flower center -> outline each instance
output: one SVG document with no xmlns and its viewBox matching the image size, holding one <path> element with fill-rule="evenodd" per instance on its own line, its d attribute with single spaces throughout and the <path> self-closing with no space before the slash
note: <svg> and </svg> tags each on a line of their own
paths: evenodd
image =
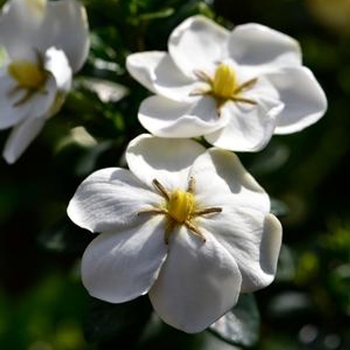
<svg viewBox="0 0 350 350">
<path fill-rule="evenodd" d="M 8 72 L 11 77 L 18 82 L 19 87 L 27 89 L 36 90 L 43 86 L 46 80 L 47 76 L 46 72 L 40 67 L 36 65 L 31 62 L 23 60 L 19 60 L 9 64 L 8 68 Z"/>
<path fill-rule="evenodd" d="M 182 224 L 186 222 L 186 220 L 190 219 L 194 209 L 194 198 L 193 194 L 189 192 L 185 192 L 181 190 L 177 189 L 171 193 L 167 205 L 168 215 L 177 222 Z"/>
<path fill-rule="evenodd" d="M 192 176 L 189 181 L 187 191 L 177 189 L 171 192 L 170 192 L 156 179 L 153 180 L 154 188 L 163 196 L 167 203 L 156 207 L 147 208 L 139 212 L 138 214 L 147 213 L 155 215 L 159 215 L 160 214 L 165 215 L 166 219 L 165 233 L 164 238 L 165 244 L 169 243 L 170 236 L 176 226 L 183 225 L 192 233 L 196 236 L 202 239 L 203 243 L 207 241 L 203 233 L 195 221 L 196 217 L 209 215 L 222 212 L 222 208 L 218 207 L 208 207 L 199 209 L 195 202 L 194 192 L 195 186 L 195 181 Z"/>
<path fill-rule="evenodd" d="M 232 67 L 226 64 L 221 63 L 216 69 L 213 79 L 211 83 L 212 87 L 212 93 L 213 95 L 223 99 L 229 99 L 234 95 L 237 88 L 237 81 L 235 72 Z"/>
<path fill-rule="evenodd" d="M 235 71 L 231 66 L 225 63 L 220 63 L 216 69 L 213 77 L 209 76 L 206 72 L 199 70 L 194 71 L 194 73 L 202 82 L 206 83 L 206 86 L 196 89 L 190 93 L 191 96 L 208 95 L 214 98 L 216 103 L 218 117 L 220 117 L 220 109 L 226 102 L 231 101 L 237 103 L 241 103 L 253 105 L 258 104 L 255 100 L 245 97 L 244 93 L 255 85 L 258 79 L 254 78 L 239 84 Z"/>
</svg>

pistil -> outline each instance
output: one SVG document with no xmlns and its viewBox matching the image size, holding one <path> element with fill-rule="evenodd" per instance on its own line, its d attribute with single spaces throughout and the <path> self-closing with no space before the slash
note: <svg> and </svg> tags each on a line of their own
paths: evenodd
<svg viewBox="0 0 350 350">
<path fill-rule="evenodd" d="M 158 192 L 164 197 L 166 203 L 158 207 L 148 208 L 139 212 L 139 214 L 146 213 L 156 215 L 165 215 L 167 220 L 166 222 L 164 239 L 165 244 L 169 244 L 171 234 L 177 225 L 184 225 L 188 228 L 190 232 L 201 239 L 205 244 L 206 240 L 205 236 L 195 222 L 195 218 L 205 215 L 219 213 L 223 210 L 219 207 L 210 207 L 202 209 L 198 209 L 198 206 L 195 200 L 194 192 L 195 188 L 195 181 L 192 176 L 189 181 L 187 191 L 184 191 L 180 189 L 176 189 L 170 192 L 156 179 L 153 180 L 153 185 Z"/>
<path fill-rule="evenodd" d="M 229 65 L 225 63 L 220 63 L 216 69 L 213 77 L 202 71 L 198 70 L 194 72 L 199 79 L 207 84 L 207 86 L 193 91 L 189 94 L 193 96 L 202 95 L 207 95 L 211 96 L 215 99 L 217 107 L 218 115 L 220 118 L 220 108 L 228 101 L 256 105 L 256 101 L 242 96 L 242 93 L 251 88 L 256 84 L 258 78 L 254 78 L 239 84 L 234 69 Z"/>
</svg>

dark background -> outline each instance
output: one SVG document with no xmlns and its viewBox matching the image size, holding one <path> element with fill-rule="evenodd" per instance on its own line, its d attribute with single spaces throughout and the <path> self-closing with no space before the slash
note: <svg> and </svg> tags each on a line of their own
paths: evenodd
<svg viewBox="0 0 350 350">
<path fill-rule="evenodd" d="M 125 70 L 125 58 L 131 51 L 156 49 L 165 50 L 167 38 L 172 29 L 185 18 L 199 12 L 212 16 L 220 23 L 230 28 L 237 24 L 252 22 L 262 23 L 296 38 L 302 47 L 304 63 L 313 71 L 328 96 L 329 108 L 325 116 L 316 124 L 297 134 L 276 136 L 265 150 L 258 154 L 240 154 L 241 160 L 273 198 L 273 209 L 279 215 L 284 227 L 283 245 L 276 282 L 255 294 L 261 315 L 260 340 L 254 348 L 259 350 L 320 349 L 350 349 L 350 226 L 349 187 L 350 171 L 348 165 L 350 153 L 350 22 L 350 3 L 344 0 L 218 0 L 210 2 L 170 0 L 166 1 L 144 0 L 85 0 L 90 21 L 92 46 L 88 61 L 77 77 L 74 87 L 60 113 L 50 120 L 41 134 L 13 166 L 0 161 L 0 348 L 8 350 L 79 350 L 98 348 L 84 339 L 84 329 L 91 301 L 79 280 L 79 258 L 92 237 L 70 223 L 65 214 L 67 204 L 81 180 L 94 170 L 106 166 L 118 166 L 127 142 L 143 131 L 136 118 L 137 107 L 147 92 L 129 77 Z M 166 329 L 170 335 L 149 346 L 150 349 L 207 349 L 211 340 L 188 336 Z M 85 84 L 91 76 L 127 87 L 132 93 L 117 101 L 104 102 Z M 94 140 L 87 141 L 70 132 L 76 126 L 84 126 Z M 104 349 L 129 349 L 111 341 Z M 216 342 L 215 349 L 236 349 L 230 345 Z M 9 131 L 1 131 L 0 146 L 4 144 Z"/>
</svg>

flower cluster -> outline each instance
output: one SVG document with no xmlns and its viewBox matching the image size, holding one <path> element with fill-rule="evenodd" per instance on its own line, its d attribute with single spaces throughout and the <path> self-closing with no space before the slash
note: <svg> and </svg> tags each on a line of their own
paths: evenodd
<svg viewBox="0 0 350 350">
<path fill-rule="evenodd" d="M 178 25 L 169 36 L 168 52 L 156 51 L 134 53 L 127 56 L 126 65 L 129 74 L 153 93 L 140 104 L 138 115 L 139 121 L 150 134 L 143 134 L 130 141 L 125 152 L 127 168 L 115 167 L 95 171 L 82 182 L 68 205 L 67 213 L 71 220 L 80 227 L 99 234 L 88 246 L 82 258 L 82 280 L 90 295 L 111 303 L 122 303 L 147 294 L 159 318 L 176 328 L 192 334 L 204 330 L 234 307 L 241 293 L 256 291 L 269 285 L 275 277 L 282 236 L 282 228 L 278 219 L 272 214 L 269 196 L 243 166 L 234 151 L 256 152 L 264 148 L 274 134 L 287 134 L 300 131 L 319 120 L 327 109 L 327 101 L 324 93 L 311 71 L 302 64 L 301 53 L 297 40 L 260 24 L 240 25 L 229 31 L 204 16 L 193 16 Z M 5 145 L 3 156 L 9 164 L 15 162 L 43 127 L 47 119 L 57 113 L 71 87 L 73 76 L 84 64 L 89 50 L 88 24 L 84 7 L 76 0 L 47 1 L 43 0 L 9 0 L 0 16 L 0 41 L 6 51 L 0 77 L 1 129 L 13 128 Z M 203 139 L 213 147 L 205 149 Z"/>
<path fill-rule="evenodd" d="M 89 50 L 88 25 L 85 9 L 77 0 L 65 0 L 57 2 L 49 2 L 45 0 L 10 0 L 4 7 L 0 17 L 0 43 L 5 49 L 6 57 L 0 69 L 0 102 L 1 108 L 0 129 L 13 128 L 5 145 L 3 156 L 8 163 L 12 163 L 16 161 L 42 129 L 46 120 L 58 112 L 72 83 L 72 75 L 80 69 L 85 61 Z"/>
<path fill-rule="evenodd" d="M 87 248 L 82 260 L 82 280 L 91 295 L 112 303 L 120 303 L 148 294 L 155 311 L 167 323 L 178 329 L 191 333 L 202 331 L 230 310 L 236 303 L 241 293 L 255 291 L 268 285 L 274 279 L 281 242 L 282 229 L 278 220 L 270 211 L 269 197 L 242 165 L 233 151 L 257 151 L 266 146 L 273 134 L 284 134 L 296 132 L 316 122 L 324 114 L 327 104 L 325 94 L 309 69 L 302 65 L 300 48 L 295 40 L 286 35 L 261 25 L 251 24 L 237 26 L 231 33 L 203 16 L 194 16 L 184 21 L 171 33 L 168 43 L 169 52 L 152 51 L 130 54 L 126 63 L 129 73 L 154 94 L 143 101 L 138 112 L 139 121 L 152 135 L 144 134 L 131 141 L 126 151 L 127 170 L 120 168 L 109 168 L 94 172 L 79 186 L 68 207 L 68 215 L 76 224 L 93 232 L 101 233 Z M 206 149 L 191 137 L 202 137 L 215 147 Z"/>
</svg>

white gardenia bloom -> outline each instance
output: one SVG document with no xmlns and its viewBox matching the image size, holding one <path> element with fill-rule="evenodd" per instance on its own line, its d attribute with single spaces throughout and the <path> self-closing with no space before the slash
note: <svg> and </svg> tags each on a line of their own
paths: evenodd
<svg viewBox="0 0 350 350">
<path fill-rule="evenodd" d="M 236 303 L 240 293 L 254 291 L 269 285 L 274 279 L 281 242 L 282 228 L 277 218 L 270 213 L 270 202 L 267 194 L 244 168 L 232 152 L 216 148 L 207 150 L 195 141 L 161 138 L 143 134 L 130 142 L 126 152 L 126 158 L 129 170 L 118 168 L 107 168 L 95 172 L 82 182 L 69 204 L 67 211 L 71 220 L 81 227 L 100 234 L 87 247 L 82 260 L 82 281 L 92 296 L 113 303 L 122 303 L 148 293 L 151 302 L 156 312 L 165 322 L 178 329 L 191 333 L 200 332 L 230 310 Z"/>
<path fill-rule="evenodd" d="M 0 45 L 5 49 L 7 56 L 0 68 L 0 129 L 13 128 L 4 147 L 3 156 L 8 163 L 15 162 L 41 130 L 48 118 L 58 112 L 71 86 L 72 75 L 80 69 L 86 60 L 89 48 L 88 25 L 85 9 L 77 0 L 64 0 L 53 2 L 42 0 L 10 0 L 4 6 L 0 15 Z"/>
<path fill-rule="evenodd" d="M 236 26 L 231 32 L 205 17 L 198 15 L 187 19 L 174 29 L 168 40 L 168 52 L 152 51 L 131 54 L 127 59 L 127 67 L 130 74 L 139 82 L 155 94 L 142 102 L 139 112 L 139 120 L 148 131 L 157 136 L 175 138 L 204 136 L 209 143 L 218 147 L 235 151 L 259 151 L 269 142 L 273 134 L 285 134 L 297 132 L 314 123 L 322 117 L 327 107 L 327 102 L 324 92 L 309 69 L 302 65 L 300 48 L 298 42 L 289 36 L 265 26 L 253 23 Z"/>
</svg>

